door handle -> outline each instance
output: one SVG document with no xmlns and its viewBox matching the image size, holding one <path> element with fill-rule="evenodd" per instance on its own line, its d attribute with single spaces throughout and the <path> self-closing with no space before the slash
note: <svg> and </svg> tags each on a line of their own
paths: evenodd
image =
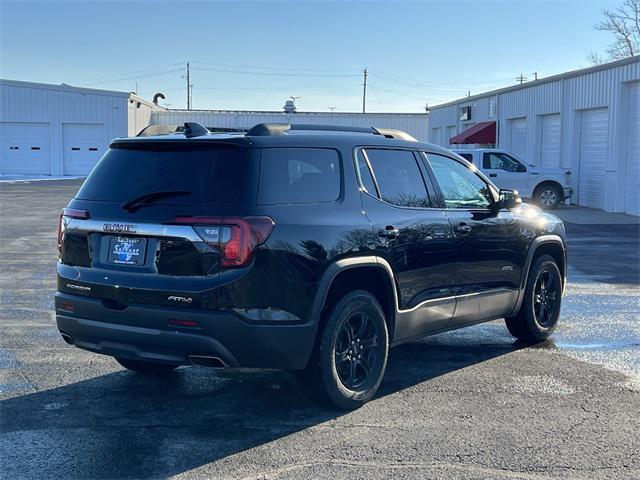
<svg viewBox="0 0 640 480">
<path fill-rule="evenodd" d="M 397 228 L 391 225 L 387 225 L 384 230 L 379 231 L 379 236 L 385 238 L 390 239 L 394 239 L 398 237 L 400 232 Z"/>
<path fill-rule="evenodd" d="M 468 225 L 462 224 L 461 224 L 454 227 L 454 230 L 458 233 L 465 235 L 470 233 L 472 229 L 472 227 Z"/>
<path fill-rule="evenodd" d="M 494 178 L 497 177 L 497 174 L 493 173 L 490 173 L 489 176 L 490 177 Z"/>
</svg>

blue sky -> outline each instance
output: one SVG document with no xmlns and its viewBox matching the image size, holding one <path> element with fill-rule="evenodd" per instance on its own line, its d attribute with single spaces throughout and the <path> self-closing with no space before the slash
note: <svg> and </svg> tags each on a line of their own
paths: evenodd
<svg viewBox="0 0 640 480">
<path fill-rule="evenodd" d="M 611 37 L 592 28 L 600 20 L 602 8 L 613 8 L 621 1 L 505 1 L 400 1 L 352 2 L 294 1 L 228 2 L 156 1 L 150 2 L 28 1 L 12 2 L 0 0 L 1 77 L 5 78 L 127 91 L 135 90 L 148 99 L 157 91 L 164 92 L 172 109 L 185 107 L 184 63 L 192 61 L 193 108 L 279 110 L 288 96 L 300 96 L 297 103 L 300 110 L 328 111 L 329 106 L 339 111 L 360 111 L 362 98 L 362 68 L 367 67 L 370 73 L 366 110 L 423 112 L 425 101 L 431 105 L 513 83 L 521 72 L 532 79 L 534 70 L 542 77 L 589 65 L 587 51 L 604 51 Z"/>
</svg>

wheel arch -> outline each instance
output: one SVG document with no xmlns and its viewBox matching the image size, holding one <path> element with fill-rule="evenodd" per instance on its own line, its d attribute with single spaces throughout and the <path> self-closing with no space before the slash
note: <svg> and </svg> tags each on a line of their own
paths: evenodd
<svg viewBox="0 0 640 480">
<path fill-rule="evenodd" d="M 566 249 L 563 241 L 561 237 L 557 235 L 544 235 L 534 239 L 527 254 L 520 283 L 517 302 L 511 314 L 514 314 L 520 310 L 523 300 L 529 274 L 532 266 L 537 258 L 546 254 L 551 255 L 557 262 L 561 274 L 563 285 L 563 291 L 566 284 L 567 270 L 567 266 Z"/>
<path fill-rule="evenodd" d="M 366 290 L 374 296 L 382 306 L 385 316 L 389 333 L 389 340 L 392 341 L 395 330 L 396 315 L 398 310 L 398 300 L 396 283 L 391 267 L 387 261 L 377 256 L 368 256 L 343 259 L 339 260 L 329 265 L 321 279 L 315 296 L 312 308 L 311 319 L 317 326 L 317 332 L 322 326 L 323 320 L 327 318 L 326 312 L 333 305 L 347 292 L 355 289 Z"/>
<path fill-rule="evenodd" d="M 535 198 L 539 192 L 544 186 L 549 185 L 556 187 L 560 195 L 560 201 L 564 201 L 564 188 L 561 183 L 556 180 L 546 179 L 539 182 L 534 188 L 532 194 L 532 198 Z"/>
</svg>

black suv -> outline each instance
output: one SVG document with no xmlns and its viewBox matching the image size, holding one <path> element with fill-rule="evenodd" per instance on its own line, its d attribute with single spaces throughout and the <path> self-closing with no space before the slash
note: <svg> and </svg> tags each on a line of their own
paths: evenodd
<svg viewBox="0 0 640 480">
<path fill-rule="evenodd" d="M 55 301 L 58 328 L 66 341 L 83 349 L 114 356 L 121 365 L 137 372 L 161 374 L 188 363 L 213 367 L 261 367 L 294 370 L 315 393 L 342 408 L 356 408 L 374 396 L 385 371 L 389 347 L 423 336 L 503 317 L 511 334 L 526 343 L 547 339 L 557 323 L 566 275 L 565 230 L 560 219 L 521 203 L 515 191 L 497 190 L 485 176 L 459 156 L 443 148 L 415 141 L 404 132 L 371 128 L 273 124 L 259 124 L 245 133 L 211 134 L 200 125 L 188 123 L 177 133 L 116 139 L 59 218 L 58 290 Z"/>
</svg>

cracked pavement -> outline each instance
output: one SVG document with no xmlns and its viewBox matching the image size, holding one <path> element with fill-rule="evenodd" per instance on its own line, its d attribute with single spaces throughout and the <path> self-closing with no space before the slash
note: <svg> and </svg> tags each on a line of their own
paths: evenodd
<svg viewBox="0 0 640 480">
<path fill-rule="evenodd" d="M 79 186 L 78 181 L 1 184 L 0 263 L 0 478 L 130 478 L 333 479 L 337 478 L 576 479 L 640 479 L 640 408 L 639 241 L 637 225 L 568 225 L 571 272 L 560 325 L 551 340 L 527 349 L 513 342 L 501 320 L 440 335 L 392 349 L 385 379 L 375 400 L 353 413 L 318 408 L 289 373 L 273 371 L 215 371 L 197 367 L 182 368 L 165 380 L 141 377 L 124 370 L 113 360 L 65 345 L 57 331 L 51 302 L 55 284 L 55 232 L 58 213 Z"/>
</svg>

